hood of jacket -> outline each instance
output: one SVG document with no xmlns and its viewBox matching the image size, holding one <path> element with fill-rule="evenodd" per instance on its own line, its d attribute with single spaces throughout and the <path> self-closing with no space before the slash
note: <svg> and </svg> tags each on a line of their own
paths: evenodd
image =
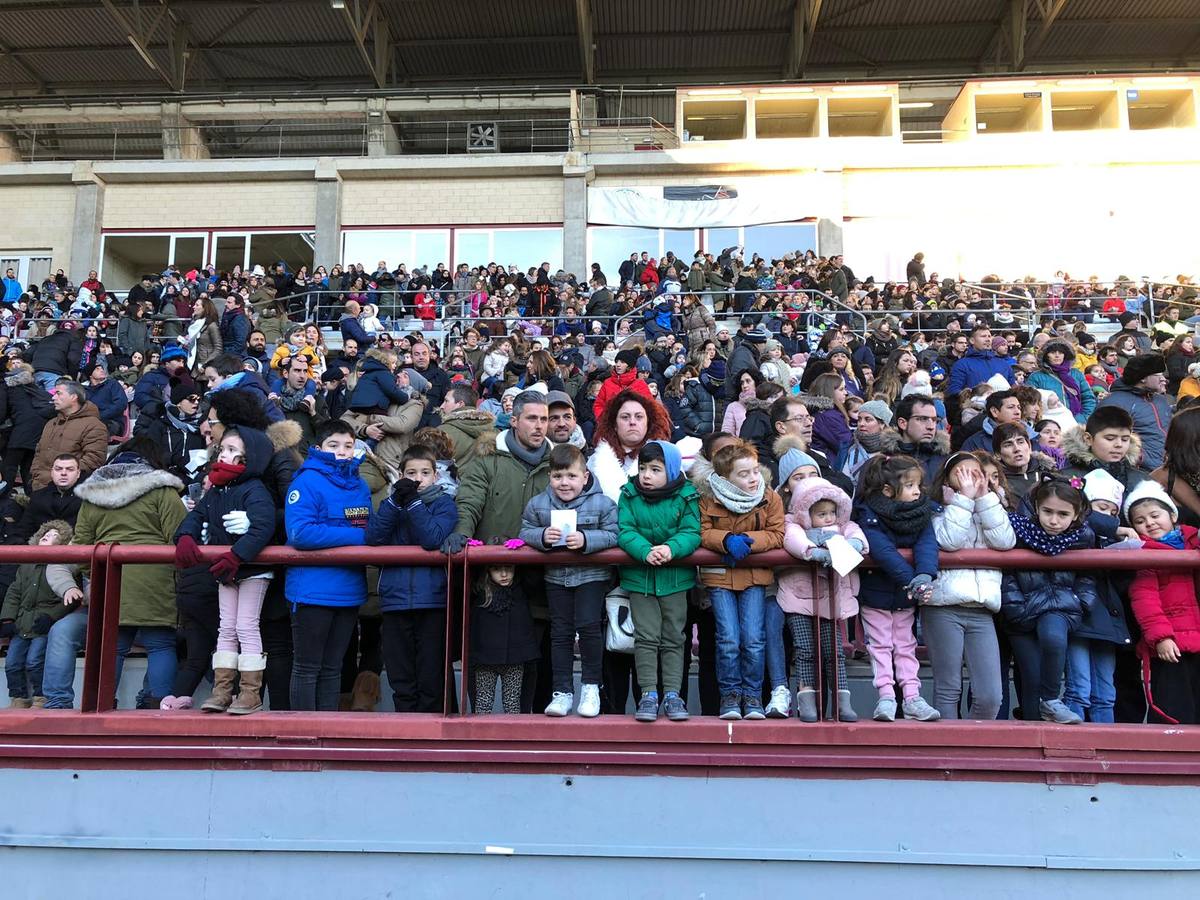
<svg viewBox="0 0 1200 900">
<path fill-rule="evenodd" d="M 274 452 L 287 449 L 298 448 L 303 440 L 303 432 L 299 424 L 288 418 L 269 425 L 265 433 L 271 444 Z"/>
<path fill-rule="evenodd" d="M 339 488 L 347 489 L 356 486 L 360 479 L 358 472 L 361 461 L 356 458 L 344 460 L 336 459 L 332 454 L 314 447 L 309 449 L 309 453 L 299 471 L 309 470 L 321 473 Z"/>
<path fill-rule="evenodd" d="M 57 546 L 70 544 L 73 538 L 73 527 L 67 522 L 60 519 L 53 519 L 44 522 L 30 538 L 27 543 L 32 546 L 37 546 L 43 536 L 52 530 L 57 530 L 58 536 Z"/>
<path fill-rule="evenodd" d="M 1069 463 L 1088 468 L 1099 462 L 1085 440 L 1085 428 L 1072 428 L 1063 435 L 1063 450 Z M 1131 466 L 1136 466 L 1141 457 L 1142 445 L 1141 440 L 1136 433 L 1131 433 L 1131 440 L 1124 461 Z"/>
<path fill-rule="evenodd" d="M 183 491 L 183 483 L 176 477 L 168 472 L 155 469 L 144 463 L 105 464 L 75 487 L 75 493 L 81 500 L 106 509 L 117 509 L 127 506 L 144 495 L 159 488 L 167 487 L 177 491 Z"/>
<path fill-rule="evenodd" d="M 691 481 L 699 496 L 712 498 L 714 494 L 708 480 L 709 476 L 714 471 L 710 461 L 697 454 L 690 469 L 686 474 L 686 478 Z M 770 470 L 764 465 L 760 464 L 759 471 L 765 486 L 764 493 L 772 488 L 772 478 Z"/>
<path fill-rule="evenodd" d="M 92 401 L 86 401 L 76 412 L 69 414 L 58 413 L 56 418 L 60 421 L 64 422 L 76 419 L 89 418 L 94 418 L 99 419 L 99 413 L 98 408 Z"/>
<path fill-rule="evenodd" d="M 5 375 L 5 384 L 9 387 L 15 387 L 33 383 L 33 373 L 32 368 L 23 365 Z"/>
<path fill-rule="evenodd" d="M 484 434 L 490 429 L 495 427 L 495 416 L 485 410 L 474 408 L 463 408 L 448 414 L 442 418 L 442 425 L 453 424 L 460 430 L 477 435 Z"/>
<path fill-rule="evenodd" d="M 852 509 L 852 501 L 844 492 L 823 478 L 804 478 L 794 490 L 789 506 L 789 511 L 800 526 L 806 529 L 812 528 L 810 509 L 818 502 L 825 500 L 833 501 L 836 506 L 837 524 L 840 528 L 849 522 Z"/>
<path fill-rule="evenodd" d="M 903 440 L 899 431 L 893 427 L 888 427 L 883 430 L 881 437 L 880 451 L 885 453 L 894 454 L 904 452 L 899 449 Z M 932 455 L 947 455 L 950 451 L 950 437 L 945 431 L 938 431 L 931 442 L 920 445 L 921 450 Z"/>
<path fill-rule="evenodd" d="M 228 430 L 235 431 L 242 439 L 245 449 L 245 471 L 234 480 L 239 483 L 252 478 L 261 477 L 269 466 L 275 451 L 272 441 L 265 432 L 242 426 L 236 426 Z"/>
</svg>

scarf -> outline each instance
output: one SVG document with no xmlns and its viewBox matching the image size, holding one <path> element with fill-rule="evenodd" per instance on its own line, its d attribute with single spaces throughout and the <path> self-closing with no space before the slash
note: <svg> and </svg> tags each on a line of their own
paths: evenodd
<svg viewBox="0 0 1200 900">
<path fill-rule="evenodd" d="M 744 514 L 749 512 L 762 502 L 766 488 L 765 480 L 760 479 L 757 491 L 753 494 L 748 493 L 713 471 L 708 477 L 707 482 L 715 497 L 726 509 L 733 513 Z"/>
<path fill-rule="evenodd" d="M 1025 515 L 1010 513 L 1009 517 L 1015 534 L 1020 543 L 1044 555 L 1055 556 L 1071 548 L 1078 538 L 1079 528 L 1073 528 L 1061 534 L 1051 535 L 1045 532 L 1037 520 Z"/>
<path fill-rule="evenodd" d="M 516 585 L 502 586 L 495 583 L 489 579 L 483 589 L 484 602 L 481 606 L 482 610 L 498 616 L 506 615 L 511 608 L 517 593 Z"/>
<path fill-rule="evenodd" d="M 636 474 L 629 479 L 639 494 L 645 499 L 651 501 L 657 501 L 674 495 L 685 482 L 685 475 L 681 474 L 660 488 L 649 489 L 642 487 Z"/>
<path fill-rule="evenodd" d="M 193 416 L 184 416 L 178 407 L 169 403 L 164 405 L 164 412 L 170 424 L 176 429 L 184 432 L 195 433 L 198 429 L 200 416 L 199 409 Z"/>
<path fill-rule="evenodd" d="M 435 483 L 419 491 L 417 495 L 418 499 L 423 503 L 427 505 L 432 502 L 439 496 L 445 493 L 445 488 L 442 484 L 435 482 Z"/>
<path fill-rule="evenodd" d="M 930 498 L 923 496 L 917 500 L 901 502 L 887 497 L 881 493 L 868 496 L 866 500 L 867 505 L 880 519 L 887 529 L 897 536 L 914 537 L 920 534 L 930 523 L 932 516 L 932 508 Z"/>
<path fill-rule="evenodd" d="M 1045 362 L 1045 367 L 1057 377 L 1062 384 L 1068 407 L 1073 415 L 1079 414 L 1082 409 L 1080 390 L 1070 373 L 1072 366 L 1065 360 L 1056 366 Z"/>
<path fill-rule="evenodd" d="M 293 412 L 300 408 L 304 401 L 305 397 L 305 391 L 304 387 L 297 389 L 291 389 L 285 381 L 280 387 L 278 392 L 279 396 L 279 403 L 284 412 Z"/>
<path fill-rule="evenodd" d="M 883 435 L 882 432 L 872 435 L 866 435 L 856 432 L 856 439 L 858 443 L 863 449 L 872 454 L 876 453 L 880 450 Z"/>
<path fill-rule="evenodd" d="M 542 462 L 549 452 L 550 445 L 549 441 L 544 441 L 540 447 L 535 450 L 528 449 L 517 440 L 511 429 L 504 431 L 505 444 L 508 451 L 528 468 L 532 469 Z"/>
<path fill-rule="evenodd" d="M 1165 535 L 1158 539 L 1160 543 L 1165 544 L 1175 549 L 1181 550 L 1185 549 L 1184 538 L 1180 528 L 1176 527 Z"/>
<path fill-rule="evenodd" d="M 232 482 L 245 472 L 246 468 L 245 464 L 233 464 L 217 461 L 211 467 L 208 476 L 210 483 L 217 487 L 222 487 Z"/>
</svg>

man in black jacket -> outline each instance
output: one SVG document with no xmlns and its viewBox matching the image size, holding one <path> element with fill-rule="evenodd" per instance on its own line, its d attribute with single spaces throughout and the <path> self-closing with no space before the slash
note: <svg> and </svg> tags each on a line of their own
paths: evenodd
<svg viewBox="0 0 1200 900">
<path fill-rule="evenodd" d="M 78 374 L 83 344 L 83 332 L 75 328 L 78 323 L 70 320 L 63 320 L 54 333 L 36 342 L 33 347 L 31 362 L 33 366 L 35 380 L 48 391 L 52 390 L 59 379 L 65 376 L 73 378 Z"/>
<path fill-rule="evenodd" d="M 82 501 L 73 492 L 81 473 L 79 459 L 72 454 L 64 453 L 53 460 L 50 476 L 50 483 L 45 487 L 33 492 L 20 519 L 9 529 L 6 543 L 22 546 L 45 522 L 57 519 L 63 520 L 74 526 Z"/>
</svg>

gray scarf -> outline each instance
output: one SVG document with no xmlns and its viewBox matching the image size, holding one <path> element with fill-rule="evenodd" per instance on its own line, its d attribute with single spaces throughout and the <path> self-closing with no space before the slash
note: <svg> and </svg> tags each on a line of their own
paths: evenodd
<svg viewBox="0 0 1200 900">
<path fill-rule="evenodd" d="M 292 412 L 299 408 L 305 399 L 305 388 L 295 389 L 290 388 L 285 381 L 279 389 L 279 401 L 280 405 L 285 412 Z"/>
<path fill-rule="evenodd" d="M 175 429 L 185 432 L 194 433 L 198 430 L 199 418 L 199 412 L 189 417 L 183 415 L 180 409 L 176 406 L 168 403 L 164 405 L 164 411 L 169 422 Z"/>
<path fill-rule="evenodd" d="M 511 429 L 504 431 L 504 439 L 508 451 L 528 468 L 533 469 L 548 455 L 550 448 L 550 441 L 543 441 L 542 445 L 536 450 L 529 450 L 517 440 Z"/>
<path fill-rule="evenodd" d="M 766 487 L 765 480 L 760 480 L 756 494 L 749 494 L 713 471 L 708 477 L 708 484 L 717 500 L 729 511 L 739 514 L 748 513 L 762 502 Z"/>
<path fill-rule="evenodd" d="M 882 432 L 871 435 L 865 435 L 860 433 L 856 433 L 856 441 L 869 453 L 875 453 L 880 450 L 882 439 Z"/>
</svg>

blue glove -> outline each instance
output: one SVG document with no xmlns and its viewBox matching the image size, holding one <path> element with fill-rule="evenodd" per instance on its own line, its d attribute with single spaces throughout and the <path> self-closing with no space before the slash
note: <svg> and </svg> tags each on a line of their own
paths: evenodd
<svg viewBox="0 0 1200 900">
<path fill-rule="evenodd" d="M 866 550 L 865 544 L 860 540 L 856 538 L 851 538 L 847 540 L 851 547 L 861 554 L 864 554 Z"/>
<path fill-rule="evenodd" d="M 467 544 L 468 536 L 455 532 L 449 535 L 444 541 L 441 547 L 442 552 L 452 555 L 462 552 Z"/>
<path fill-rule="evenodd" d="M 724 540 L 723 545 L 726 551 L 724 558 L 726 564 L 732 567 L 744 559 L 750 554 L 753 540 L 744 534 L 736 533 L 728 535 Z"/>
<path fill-rule="evenodd" d="M 827 566 L 831 565 L 831 554 L 829 550 L 821 547 L 815 547 L 810 551 L 809 556 L 810 561 L 818 563 L 823 566 Z"/>
</svg>

